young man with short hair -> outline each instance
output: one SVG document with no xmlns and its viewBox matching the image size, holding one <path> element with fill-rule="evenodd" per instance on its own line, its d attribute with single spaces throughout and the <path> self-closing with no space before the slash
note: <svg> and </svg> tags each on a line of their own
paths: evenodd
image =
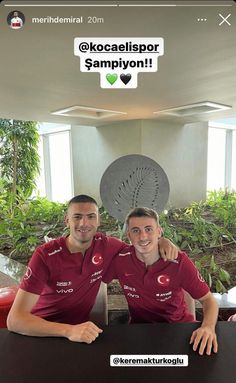
<svg viewBox="0 0 236 383">
<path fill-rule="evenodd" d="M 100 224 L 99 210 L 96 202 L 92 197 L 81 195 L 73 198 L 69 203 L 65 221 L 71 233 L 67 236 L 58 238 L 38 247 L 35 251 L 29 263 L 27 271 L 23 279 L 7 320 L 8 330 L 31 336 L 61 336 L 73 341 L 90 343 L 96 339 L 102 330 L 89 320 L 89 315 L 95 301 L 100 285 L 103 276 L 107 270 L 113 257 L 127 245 L 116 238 L 108 237 L 101 233 L 97 233 L 97 229 Z M 175 247 L 172 248 L 169 242 L 164 242 L 164 246 L 170 253 L 170 257 L 175 256 Z"/>
<path fill-rule="evenodd" d="M 193 345 L 195 351 L 199 345 L 199 354 L 205 353 L 210 354 L 213 346 L 214 352 L 217 352 L 217 341 L 215 331 L 215 326 L 218 314 L 218 307 L 216 302 L 207 285 L 192 262 L 184 252 L 179 251 L 177 259 L 171 262 L 165 263 L 160 257 L 158 249 L 158 242 L 161 235 L 161 230 L 157 213 L 154 210 L 146 208 L 135 208 L 128 215 L 126 219 L 126 225 L 127 235 L 133 246 L 128 246 L 121 251 L 114 259 L 107 274 L 104 277 L 105 282 L 109 282 L 113 279 L 119 279 L 119 280 L 128 303 L 131 320 L 131 323 L 158 322 L 194 322 L 192 314 L 188 312 L 184 299 L 184 289 L 195 299 L 198 299 L 202 304 L 204 318 L 200 328 L 193 332 L 190 341 Z"/>
</svg>

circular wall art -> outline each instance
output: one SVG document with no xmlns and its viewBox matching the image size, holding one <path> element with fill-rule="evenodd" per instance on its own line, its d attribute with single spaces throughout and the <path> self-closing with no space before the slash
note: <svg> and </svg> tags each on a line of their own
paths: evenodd
<svg viewBox="0 0 236 383">
<path fill-rule="evenodd" d="M 153 160 L 146 156 L 133 154 L 134 155 L 127 155 L 119 158 L 109 165 L 102 177 L 100 185 L 100 193 L 103 205 L 110 215 L 122 222 L 124 222 L 126 215 L 132 208 L 144 206 L 153 209 L 159 213 L 164 209 L 169 197 L 169 190 L 170 190 L 168 178 L 162 167 Z"/>
</svg>

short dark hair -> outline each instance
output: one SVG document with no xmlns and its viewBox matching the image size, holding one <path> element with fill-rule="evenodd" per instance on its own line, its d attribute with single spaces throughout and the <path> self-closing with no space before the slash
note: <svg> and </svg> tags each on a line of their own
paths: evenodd
<svg viewBox="0 0 236 383">
<path fill-rule="evenodd" d="M 153 218 L 159 226 L 159 218 L 158 214 L 155 210 L 145 207 L 136 207 L 130 211 L 126 217 L 125 222 L 125 226 L 127 230 L 128 227 L 130 218 L 137 217 L 146 217 Z"/>
<path fill-rule="evenodd" d="M 86 195 L 80 194 L 82 195 L 78 195 L 72 198 L 68 203 L 68 208 L 71 204 L 78 203 L 92 203 L 96 205 L 98 208 L 98 205 L 95 199 L 87 195 Z"/>
</svg>

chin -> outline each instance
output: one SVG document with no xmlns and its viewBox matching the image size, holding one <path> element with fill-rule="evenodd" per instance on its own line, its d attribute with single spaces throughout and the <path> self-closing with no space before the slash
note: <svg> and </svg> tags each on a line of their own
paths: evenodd
<svg viewBox="0 0 236 383">
<path fill-rule="evenodd" d="M 150 253 L 150 251 L 154 250 L 152 248 L 148 246 L 149 247 L 139 249 L 139 251 L 145 254 L 146 253 Z"/>
<path fill-rule="evenodd" d="M 137 249 L 137 251 L 141 254 L 145 256 L 146 255 L 150 252 L 148 251 L 145 249 L 146 250 L 142 249 Z"/>
<path fill-rule="evenodd" d="M 83 244 L 90 242 L 90 240 L 79 240 L 80 243 Z"/>
<path fill-rule="evenodd" d="M 88 238 L 84 237 L 77 237 L 77 240 L 82 243 L 85 243 L 90 241 L 92 239 L 90 238 L 86 237 Z"/>
</svg>

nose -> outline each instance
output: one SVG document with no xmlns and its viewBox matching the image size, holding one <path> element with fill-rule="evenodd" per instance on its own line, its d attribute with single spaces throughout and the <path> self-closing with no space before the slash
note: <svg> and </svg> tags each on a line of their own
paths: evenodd
<svg viewBox="0 0 236 383">
<path fill-rule="evenodd" d="M 139 238 L 142 242 L 142 240 L 146 240 L 147 238 L 147 232 L 146 234 L 145 230 L 141 230 L 139 234 Z"/>
<path fill-rule="evenodd" d="M 80 222 L 80 226 L 87 226 L 88 222 L 88 218 L 85 216 L 83 216 L 80 220 L 79 224 Z"/>
</svg>

